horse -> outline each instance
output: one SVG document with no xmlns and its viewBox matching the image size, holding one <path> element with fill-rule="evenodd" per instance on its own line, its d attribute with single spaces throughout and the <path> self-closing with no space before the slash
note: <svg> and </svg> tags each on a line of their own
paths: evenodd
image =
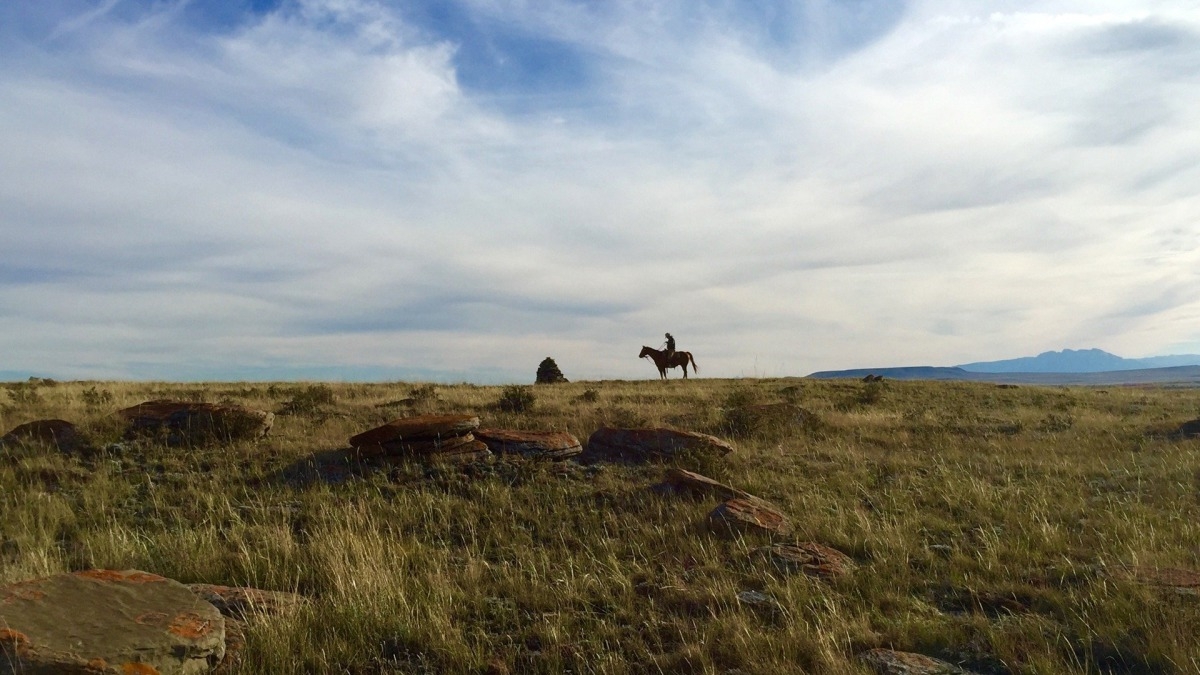
<svg viewBox="0 0 1200 675">
<path fill-rule="evenodd" d="M 648 346 L 643 346 L 638 358 L 651 357 L 660 373 L 660 379 L 667 379 L 666 371 L 670 368 L 683 367 L 683 377 L 687 379 L 687 368 L 689 361 L 694 372 L 698 374 L 698 368 L 690 352 L 684 351 L 677 351 L 669 357 L 665 351 L 652 348 Z"/>
</svg>

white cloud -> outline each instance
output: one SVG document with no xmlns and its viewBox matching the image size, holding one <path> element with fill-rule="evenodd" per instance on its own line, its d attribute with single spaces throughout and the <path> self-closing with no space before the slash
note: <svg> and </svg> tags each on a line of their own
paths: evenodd
<svg viewBox="0 0 1200 675">
<path fill-rule="evenodd" d="M 582 92 L 506 94 L 463 86 L 459 70 L 465 45 L 368 0 L 324 0 L 293 4 L 224 32 L 211 33 L 181 21 L 177 8 L 128 20 L 100 10 L 61 23 L 52 41 L 0 54 L 0 174 L 0 263 L 12 271 L 0 277 L 0 346 L 12 367 L 60 376 L 184 375 L 325 366 L 465 377 L 527 379 L 542 357 L 553 354 L 571 379 L 651 375 L 632 351 L 671 329 L 710 375 L 795 375 L 826 368 L 959 362 L 1094 345 L 1138 357 L 1197 341 L 1196 228 L 1200 132 L 1191 114 L 1200 95 L 1200 15 L 1170 6 L 1007 3 L 995 12 L 970 3 L 920 2 L 859 34 L 843 7 L 818 3 L 791 19 L 792 39 L 778 39 L 726 7 L 675 4 L 467 3 L 481 28 L 552 40 L 584 62 Z"/>
</svg>

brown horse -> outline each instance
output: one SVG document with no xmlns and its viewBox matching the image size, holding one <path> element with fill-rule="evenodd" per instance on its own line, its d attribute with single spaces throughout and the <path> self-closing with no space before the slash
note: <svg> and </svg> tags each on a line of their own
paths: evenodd
<svg viewBox="0 0 1200 675">
<path fill-rule="evenodd" d="M 643 346 L 638 358 L 651 357 L 660 373 L 660 379 L 667 379 L 666 371 L 670 368 L 683 367 L 683 377 L 687 379 L 687 368 L 689 361 L 694 372 L 698 373 L 698 369 L 690 352 L 682 351 L 677 351 L 669 357 L 665 351 Z"/>
</svg>

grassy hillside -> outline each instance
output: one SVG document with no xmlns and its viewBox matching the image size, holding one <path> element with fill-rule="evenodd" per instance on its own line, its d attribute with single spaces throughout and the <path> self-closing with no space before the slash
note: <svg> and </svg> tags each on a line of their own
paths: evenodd
<svg viewBox="0 0 1200 675">
<path fill-rule="evenodd" d="M 1200 570 L 1200 444 L 1166 433 L 1200 414 L 1200 390 L 1043 388 L 961 383 L 695 379 L 686 381 L 596 382 L 531 387 L 536 403 L 528 411 L 503 411 L 504 387 L 360 384 L 21 383 L 0 391 L 0 433 L 32 419 L 56 417 L 79 423 L 105 449 L 83 458 L 32 448 L 0 449 L 0 584 L 84 567 L 137 568 L 181 580 L 299 591 L 313 601 L 290 615 L 252 625 L 241 673 L 600 672 L 865 673 L 853 655 L 878 645 L 925 653 L 986 673 L 1200 673 L 1200 599 L 1194 592 L 1139 581 L 1135 571 L 1157 567 Z M 566 430 L 585 440 L 598 426 L 661 426 L 717 434 L 738 447 L 729 457 L 681 459 L 681 465 L 775 502 L 797 525 L 795 540 L 821 542 L 851 555 L 859 565 L 851 576 L 829 582 L 780 572 L 752 553 L 766 538 L 731 538 L 709 531 L 704 519 L 717 500 L 654 493 L 664 465 L 557 464 L 505 459 L 461 468 L 400 465 L 335 484 L 302 480 L 288 468 L 317 452 L 344 447 L 352 434 L 415 412 L 475 412 L 488 426 Z M 213 448 L 179 448 L 124 442 L 111 412 L 157 397 L 233 402 L 278 412 L 273 433 L 264 441 Z M 802 421 L 762 419 L 746 412 L 747 403 L 791 401 L 807 411 Z M 779 601 L 772 610 L 738 601 L 747 589 Z"/>
</svg>

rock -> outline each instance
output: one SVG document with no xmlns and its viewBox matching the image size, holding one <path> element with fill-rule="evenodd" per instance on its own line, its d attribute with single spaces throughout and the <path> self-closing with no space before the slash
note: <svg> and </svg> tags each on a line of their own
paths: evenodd
<svg viewBox="0 0 1200 675">
<path fill-rule="evenodd" d="M 350 447 L 361 448 L 378 445 L 383 447 L 394 446 L 400 447 L 405 444 L 439 442 L 469 434 L 479 427 L 480 421 L 477 416 L 467 415 L 423 415 L 398 419 L 349 438 Z"/>
<path fill-rule="evenodd" d="M 473 431 L 479 427 L 479 418 L 471 415 L 423 415 L 394 420 L 386 424 L 350 438 L 349 443 L 364 459 L 379 458 L 385 461 L 402 460 L 414 458 L 434 462 L 467 462 L 485 458 L 491 455 L 488 446 L 474 437 Z"/>
<path fill-rule="evenodd" d="M 653 486 L 654 490 L 662 494 L 678 493 L 712 495 L 716 495 L 723 499 L 740 498 L 746 498 L 753 499 L 753 495 L 697 473 L 677 468 L 669 468 L 666 472 L 663 482 Z"/>
<path fill-rule="evenodd" d="M 441 451 L 424 456 L 430 461 L 437 462 L 464 463 L 487 459 L 493 455 L 486 444 L 478 440 L 474 440 L 464 445 L 455 447 L 447 451 Z"/>
<path fill-rule="evenodd" d="M 280 615 L 303 604 L 307 600 L 302 596 L 290 592 L 262 590 L 248 587 L 235 587 L 206 584 L 188 584 L 187 588 L 200 598 L 214 606 L 225 618 L 225 656 L 212 672 L 216 675 L 232 672 L 239 663 L 241 652 L 245 645 L 246 622 L 263 617 Z"/>
<path fill-rule="evenodd" d="M 575 456 L 582 452 L 581 444 L 577 438 L 571 434 L 559 431 L 523 431 L 496 429 L 478 429 L 474 436 L 487 445 L 490 450 L 497 454 L 518 454 L 526 457 L 559 460 Z"/>
<path fill-rule="evenodd" d="M 37 444 L 55 448 L 63 452 L 73 452 L 83 449 L 88 445 L 87 441 L 77 430 L 74 424 L 60 419 L 46 419 L 34 421 L 19 425 L 0 438 L 0 445 L 16 445 Z"/>
<path fill-rule="evenodd" d="M 541 384 L 565 383 L 568 382 L 554 360 L 550 357 L 546 357 L 539 365 L 537 370 L 535 384 Z"/>
<path fill-rule="evenodd" d="M 653 459 L 673 459 L 690 454 L 714 453 L 723 456 L 733 451 L 733 447 L 721 439 L 705 434 L 660 428 L 629 429 L 602 427 L 593 433 L 588 441 L 584 458 L 592 460 L 617 460 L 643 462 Z"/>
<path fill-rule="evenodd" d="M 1124 571 L 1129 578 L 1139 583 L 1166 589 L 1182 595 L 1200 595 L 1200 572 L 1179 568 L 1165 568 L 1144 565 L 1127 567 Z"/>
<path fill-rule="evenodd" d="M 270 591 L 247 587 L 235 587 L 198 583 L 186 585 L 195 595 L 211 604 L 224 616 L 241 620 L 245 620 L 259 616 L 275 616 L 291 610 L 303 604 L 306 599 L 298 594 L 281 591 Z"/>
<path fill-rule="evenodd" d="M 1200 437 L 1200 419 L 1196 419 L 1184 423 L 1177 429 L 1176 434 L 1178 436 L 1188 438 Z"/>
<path fill-rule="evenodd" d="M 441 453 L 450 453 L 461 451 L 462 447 L 475 442 L 476 438 L 471 432 L 458 436 L 449 436 L 439 439 L 417 440 L 405 442 L 397 441 L 379 444 L 369 444 L 355 447 L 361 458 L 382 457 L 400 457 L 423 456 Z"/>
<path fill-rule="evenodd" d="M 770 613 L 783 613 L 783 607 L 779 601 L 775 598 L 762 592 L 750 590 L 738 592 L 737 599 L 742 604 L 760 610 L 764 610 Z"/>
<path fill-rule="evenodd" d="M 859 654 L 858 658 L 880 675 L 970 675 L 970 671 L 965 670 L 947 662 L 920 654 L 877 648 Z"/>
<path fill-rule="evenodd" d="M 195 596 L 186 586 L 160 576 L 138 571 L 90 570 L 18 582 L 0 588 L 0 672 L 27 673 L 64 673 L 192 675 L 211 672 L 225 654 L 225 621 L 215 607 Z"/>
<path fill-rule="evenodd" d="M 188 402 L 164 400 L 154 400 L 118 411 L 116 415 L 128 423 L 126 436 L 130 438 L 143 435 L 162 435 L 168 444 L 203 444 L 257 439 L 266 435 L 272 427 L 274 419 L 273 413 L 236 405 L 221 405 L 199 402 Z"/>
<path fill-rule="evenodd" d="M 774 544 L 757 549 L 755 553 L 767 558 L 781 571 L 787 573 L 802 572 L 809 575 L 827 580 L 849 575 L 856 566 L 852 558 L 835 549 L 815 542 L 803 542 L 796 544 Z"/>
<path fill-rule="evenodd" d="M 781 512 L 768 502 L 757 498 L 732 498 L 717 506 L 708 516 L 708 521 L 711 528 L 719 532 L 745 535 L 752 534 L 764 534 L 783 536 L 790 536 L 794 530 L 791 523 Z"/>
</svg>

